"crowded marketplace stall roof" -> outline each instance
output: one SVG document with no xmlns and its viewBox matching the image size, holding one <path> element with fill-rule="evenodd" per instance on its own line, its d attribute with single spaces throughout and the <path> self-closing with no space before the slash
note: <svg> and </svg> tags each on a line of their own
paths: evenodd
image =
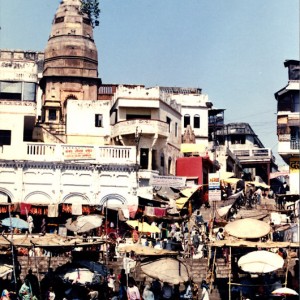
<svg viewBox="0 0 300 300">
<path fill-rule="evenodd" d="M 90 246 L 99 245 L 105 243 L 105 241 L 98 239 L 94 240 L 85 240 L 81 237 L 75 236 L 69 236 L 65 237 L 61 235 L 55 234 L 35 235 L 27 235 L 29 234 L 22 235 L 18 235 L 2 234 L 0 237 L 0 247 L 9 247 L 12 245 L 16 247 L 32 247 L 32 246 L 45 248 L 58 247 L 65 247 L 63 248 L 71 247 L 69 248 L 76 247 Z"/>
</svg>

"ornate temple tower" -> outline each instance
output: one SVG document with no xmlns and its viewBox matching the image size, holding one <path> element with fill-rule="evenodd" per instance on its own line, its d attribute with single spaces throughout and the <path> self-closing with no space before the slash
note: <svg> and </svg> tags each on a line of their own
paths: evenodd
<svg viewBox="0 0 300 300">
<path fill-rule="evenodd" d="M 53 20 L 50 36 L 45 51 L 43 77 L 39 83 L 43 92 L 42 101 L 42 117 L 34 133 L 35 140 L 46 142 L 66 142 L 66 130 L 67 106 L 69 100 L 97 100 L 97 91 L 101 81 L 98 77 L 98 58 L 97 49 L 93 39 L 93 29 L 89 16 L 81 11 L 81 0 L 62 0 L 57 10 Z"/>
</svg>

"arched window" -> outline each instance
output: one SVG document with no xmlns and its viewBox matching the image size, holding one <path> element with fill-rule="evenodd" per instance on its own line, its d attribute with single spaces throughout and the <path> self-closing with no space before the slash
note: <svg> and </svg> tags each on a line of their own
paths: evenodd
<svg viewBox="0 0 300 300">
<path fill-rule="evenodd" d="M 195 116 L 194 114 L 194 128 L 200 128 L 200 117 L 197 113 Z"/>
<path fill-rule="evenodd" d="M 184 128 L 186 128 L 189 124 L 190 126 L 190 115 L 189 114 L 185 114 L 184 117 Z"/>
</svg>

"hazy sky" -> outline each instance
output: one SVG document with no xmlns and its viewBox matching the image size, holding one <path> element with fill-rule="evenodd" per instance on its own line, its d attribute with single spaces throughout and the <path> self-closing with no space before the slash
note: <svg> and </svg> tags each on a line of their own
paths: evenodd
<svg viewBox="0 0 300 300">
<path fill-rule="evenodd" d="M 95 28 L 94 35 L 99 57 L 99 75 L 104 83 L 120 83 L 143 84 L 148 87 L 157 86 L 199 87 L 209 97 L 215 108 L 225 108 L 225 122 L 244 122 L 249 123 L 266 148 L 271 148 L 277 158 L 276 114 L 276 101 L 273 94 L 286 85 L 288 80 L 287 71 L 283 64 L 286 59 L 299 59 L 299 0 L 100 0 L 100 26 Z M 59 4 L 60 0 L 0 0 L 0 48 L 43 51 L 46 45 L 54 15 Z M 282 160 L 277 160 L 278 165 L 282 164 Z"/>
</svg>

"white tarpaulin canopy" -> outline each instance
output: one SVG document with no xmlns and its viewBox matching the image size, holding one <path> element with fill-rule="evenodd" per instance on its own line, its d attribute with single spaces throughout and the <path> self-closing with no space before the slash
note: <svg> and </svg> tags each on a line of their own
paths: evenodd
<svg viewBox="0 0 300 300">
<path fill-rule="evenodd" d="M 185 282 L 189 280 L 189 274 L 187 266 L 182 262 L 176 259 L 170 258 L 164 258 L 153 261 L 143 262 L 142 261 L 141 266 L 141 271 L 150 277 L 156 278 L 163 282 L 166 282 L 170 284 L 177 284 Z"/>
<path fill-rule="evenodd" d="M 65 225 L 68 230 L 80 233 L 86 232 L 99 227 L 102 225 L 103 217 L 104 216 L 96 215 L 87 215 L 85 216 L 80 216 L 74 221 L 73 222 L 72 218 L 68 219 Z"/>
<path fill-rule="evenodd" d="M 247 254 L 241 257 L 238 261 L 238 265 L 243 271 L 251 273 L 267 273 L 272 272 L 283 267 L 284 261 L 284 259 L 279 255 L 275 253 L 263 250 L 258 250 L 260 251 L 254 251 Z"/>
<path fill-rule="evenodd" d="M 3 264 L 5 265 L 0 265 L 0 278 L 2 278 L 6 276 L 8 274 L 9 274 L 13 272 L 13 266 L 11 265 Z"/>
<path fill-rule="evenodd" d="M 268 234 L 271 230 L 271 229 L 270 225 L 265 222 L 259 220 L 248 218 L 244 219 L 236 220 L 232 222 L 227 224 L 224 229 L 229 235 L 239 238 L 250 239 L 259 238 L 264 236 Z"/>
</svg>

